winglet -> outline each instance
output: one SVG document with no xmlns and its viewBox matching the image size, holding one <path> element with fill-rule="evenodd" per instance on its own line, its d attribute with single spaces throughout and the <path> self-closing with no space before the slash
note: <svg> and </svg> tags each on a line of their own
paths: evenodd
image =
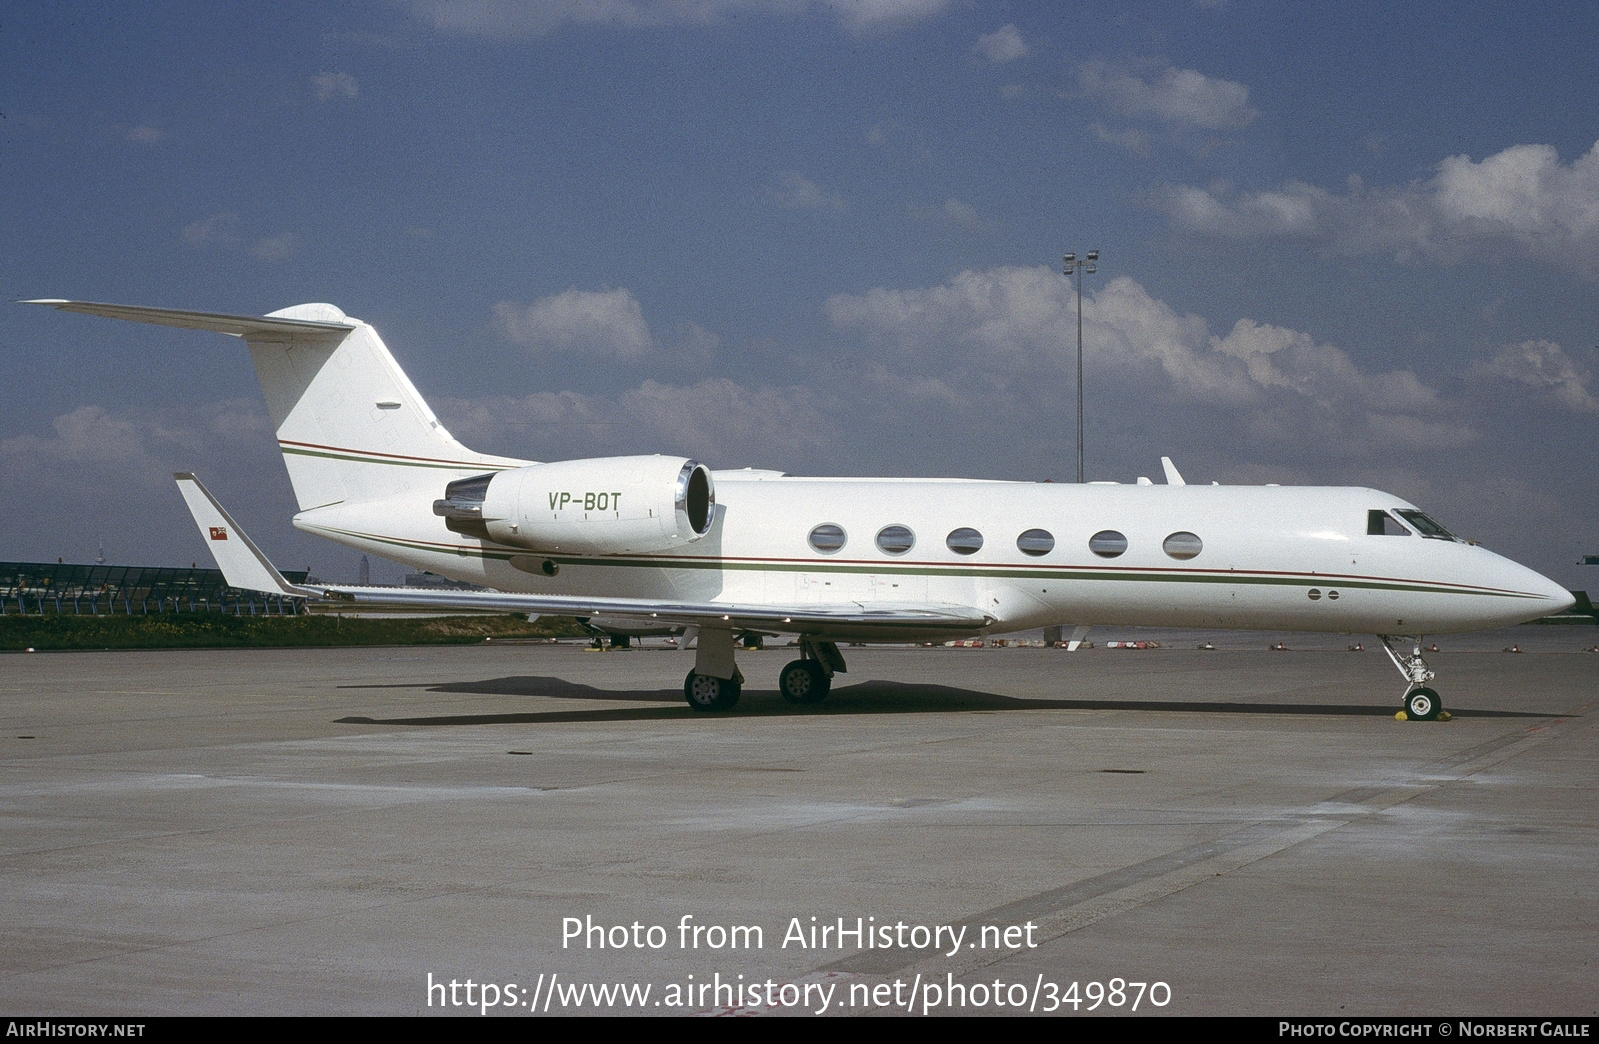
<svg viewBox="0 0 1599 1044">
<path fill-rule="evenodd" d="M 1164 471 L 1167 484 L 1173 486 L 1182 486 L 1187 484 L 1170 458 L 1165 455 L 1160 458 Z"/>
<path fill-rule="evenodd" d="M 176 473 L 174 477 L 208 547 L 229 586 L 241 589 L 302 597 L 309 593 L 288 583 L 255 544 L 238 526 L 216 499 L 192 473 Z"/>
</svg>

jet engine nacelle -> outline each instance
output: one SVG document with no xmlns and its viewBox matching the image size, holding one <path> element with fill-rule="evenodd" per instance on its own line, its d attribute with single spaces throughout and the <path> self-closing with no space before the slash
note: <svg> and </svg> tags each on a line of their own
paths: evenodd
<svg viewBox="0 0 1599 1044">
<path fill-rule="evenodd" d="M 444 500 L 435 501 L 434 512 L 445 517 L 451 529 L 465 533 L 478 533 L 499 543 L 544 552 L 603 554 L 664 551 L 695 541 L 709 532 L 715 513 L 714 489 L 709 469 L 692 459 L 654 455 L 576 460 L 529 466 L 449 483 Z"/>
</svg>

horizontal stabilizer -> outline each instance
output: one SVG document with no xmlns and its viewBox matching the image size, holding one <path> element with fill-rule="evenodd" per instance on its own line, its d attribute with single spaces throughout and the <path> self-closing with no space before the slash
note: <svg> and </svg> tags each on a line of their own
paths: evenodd
<svg viewBox="0 0 1599 1044">
<path fill-rule="evenodd" d="M 359 324 L 350 320 L 317 320 L 235 315 L 90 302 L 82 302 L 54 299 L 39 299 L 21 302 L 51 306 L 59 310 L 189 329 L 209 330 L 240 337 L 263 335 L 310 335 L 344 333 L 357 328 Z"/>
<path fill-rule="evenodd" d="M 304 597 L 309 593 L 288 583 L 250 539 L 192 473 L 177 473 L 174 477 L 199 528 L 202 537 L 230 587 L 269 593 Z"/>
</svg>

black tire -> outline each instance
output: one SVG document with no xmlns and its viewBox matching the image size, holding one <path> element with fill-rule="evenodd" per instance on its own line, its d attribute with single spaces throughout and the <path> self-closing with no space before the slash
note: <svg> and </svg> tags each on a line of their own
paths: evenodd
<svg viewBox="0 0 1599 1044">
<path fill-rule="evenodd" d="M 699 675 L 691 670 L 684 679 L 684 697 L 692 709 L 703 712 L 719 712 L 729 710 L 738 703 L 741 687 L 738 681 Z"/>
<path fill-rule="evenodd" d="M 830 690 L 830 679 L 820 664 L 813 660 L 796 660 L 786 665 L 780 674 L 779 685 L 780 693 L 785 701 L 794 704 L 815 704 L 824 701 Z"/>
<path fill-rule="evenodd" d="M 1435 720 L 1443 708 L 1441 700 L 1436 691 L 1426 687 L 1416 687 L 1406 694 L 1404 708 L 1408 717 L 1418 720 Z"/>
</svg>

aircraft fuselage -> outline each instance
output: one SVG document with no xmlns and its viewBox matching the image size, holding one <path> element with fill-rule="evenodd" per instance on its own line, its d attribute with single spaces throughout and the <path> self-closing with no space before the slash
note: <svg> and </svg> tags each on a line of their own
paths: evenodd
<svg viewBox="0 0 1599 1044">
<path fill-rule="evenodd" d="M 379 504 L 318 508 L 295 516 L 299 528 L 443 575 L 506 591 L 777 604 L 895 603 L 978 607 L 994 619 L 990 634 L 1061 624 L 1149 626 L 1429 634 L 1481 629 L 1535 619 L 1569 604 L 1569 593 L 1535 572 L 1473 544 L 1390 523 L 1393 535 L 1368 534 L 1369 512 L 1415 509 L 1401 498 L 1366 488 L 1061 484 L 939 479 L 753 477 L 737 471 L 716 473 L 716 518 L 707 536 L 671 553 L 597 555 L 542 553 L 461 536 L 427 513 L 431 487 Z M 836 550 L 817 550 L 809 537 L 818 526 L 837 527 L 844 541 Z M 833 627 L 827 637 L 852 639 L 848 627 Z M 888 638 L 878 627 L 861 637 Z"/>
</svg>

